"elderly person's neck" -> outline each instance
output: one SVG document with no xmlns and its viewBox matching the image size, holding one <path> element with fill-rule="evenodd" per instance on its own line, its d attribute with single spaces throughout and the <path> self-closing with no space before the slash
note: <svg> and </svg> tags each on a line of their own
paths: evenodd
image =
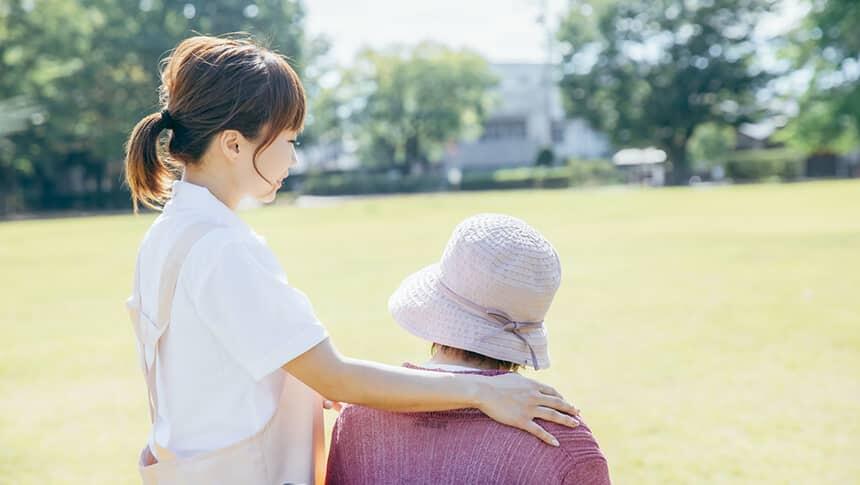
<svg viewBox="0 0 860 485">
<path fill-rule="evenodd" d="M 500 361 L 490 358 L 476 355 L 470 352 L 455 348 L 434 344 L 432 351 L 432 358 L 426 363 L 430 366 L 435 365 L 450 365 L 466 367 L 483 370 L 492 370 L 515 371 L 517 367 L 509 363 Z"/>
</svg>

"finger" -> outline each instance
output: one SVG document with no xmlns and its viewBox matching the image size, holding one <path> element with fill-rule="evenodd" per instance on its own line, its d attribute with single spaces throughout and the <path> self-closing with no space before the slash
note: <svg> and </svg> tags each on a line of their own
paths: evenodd
<svg viewBox="0 0 860 485">
<path fill-rule="evenodd" d="M 324 400 L 323 403 L 323 408 L 327 410 L 334 409 L 335 405 L 335 404 L 333 401 L 329 400 Z"/>
<path fill-rule="evenodd" d="M 539 385 L 539 391 L 544 394 L 561 398 L 563 397 L 556 389 L 551 386 L 542 383 L 538 383 Z"/>
<path fill-rule="evenodd" d="M 338 401 L 334 401 L 332 404 L 332 409 L 333 409 L 338 412 L 341 412 L 343 409 L 344 404 L 343 403 Z"/>
<path fill-rule="evenodd" d="M 556 438 L 549 433 L 539 425 L 533 421 L 529 420 L 526 425 L 521 429 L 523 429 L 536 437 L 547 444 L 553 446 L 558 447 L 559 443 Z"/>
<path fill-rule="evenodd" d="M 537 400 L 538 405 L 553 409 L 573 416 L 579 416 L 580 410 L 575 407 L 571 404 L 560 398 L 555 396 L 551 396 L 542 394 Z"/>
<path fill-rule="evenodd" d="M 541 406 L 536 409 L 535 417 L 569 427 L 573 428 L 579 426 L 580 423 L 573 417 L 567 414 L 559 412 L 553 409 Z"/>
</svg>

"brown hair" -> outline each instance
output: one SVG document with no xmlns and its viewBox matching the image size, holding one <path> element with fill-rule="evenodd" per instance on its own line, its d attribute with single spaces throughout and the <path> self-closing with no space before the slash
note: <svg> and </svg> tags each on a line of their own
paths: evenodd
<svg viewBox="0 0 860 485">
<path fill-rule="evenodd" d="M 518 371 L 520 367 L 519 364 L 490 357 L 482 354 L 437 343 L 433 343 L 431 349 L 431 355 L 435 355 L 438 352 L 442 352 L 454 357 L 486 367 L 492 367 L 496 369 L 514 372 Z"/>
<path fill-rule="evenodd" d="M 250 140 L 262 140 L 254 152 L 254 167 L 260 177 L 265 179 L 256 166 L 256 156 L 267 147 L 285 130 L 299 131 L 303 127 L 306 105 L 304 89 L 296 73 L 283 56 L 263 47 L 247 37 L 221 37 L 197 36 L 183 40 L 161 63 L 160 105 L 167 115 L 157 112 L 144 117 L 134 128 L 126 145 L 126 180 L 131 192 L 135 213 L 139 202 L 156 210 L 169 199 L 170 185 L 184 165 L 198 163 L 214 136 L 223 130 L 234 129 Z M 165 141 L 159 136 L 166 128 L 171 132 Z"/>
</svg>

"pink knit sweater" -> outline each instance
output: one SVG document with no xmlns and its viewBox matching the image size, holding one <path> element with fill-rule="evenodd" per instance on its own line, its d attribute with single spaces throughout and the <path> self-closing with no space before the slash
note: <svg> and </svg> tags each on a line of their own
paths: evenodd
<svg viewBox="0 0 860 485">
<path fill-rule="evenodd" d="M 496 423 L 479 411 L 474 409 L 427 413 L 391 413 L 358 406 L 350 406 L 343 410 L 334 427 L 328 463 L 327 484 L 570 484 L 610 485 L 607 462 L 589 428 L 583 424 L 574 429 L 541 421 L 541 425 L 559 440 L 560 448 L 551 447 L 522 431 Z M 485 375 L 499 375 L 500 371 L 476 372 Z"/>
</svg>

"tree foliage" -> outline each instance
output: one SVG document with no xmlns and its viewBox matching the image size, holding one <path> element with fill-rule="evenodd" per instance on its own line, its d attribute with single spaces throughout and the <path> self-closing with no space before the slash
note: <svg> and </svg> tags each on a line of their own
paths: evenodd
<svg viewBox="0 0 860 485">
<path fill-rule="evenodd" d="M 489 91 L 495 80 L 485 60 L 473 52 L 446 48 L 437 44 L 423 43 L 411 48 L 400 47 L 382 51 L 366 50 L 360 54 L 354 66 L 344 72 L 340 84 L 324 96 L 321 104 L 329 109 L 329 125 L 340 134 L 358 142 L 360 159 L 364 165 L 396 167 L 405 172 L 427 168 L 441 158 L 447 145 L 462 136 L 477 135 L 490 102 Z"/>
<path fill-rule="evenodd" d="M 778 135 L 788 143 L 809 153 L 820 152 L 845 152 L 855 148 L 860 140 L 860 36 L 860 3 L 855 0 L 817 0 L 810 3 L 811 11 L 793 34 L 792 43 L 787 50 L 794 59 L 798 68 L 810 69 L 814 74 L 808 90 L 801 99 L 798 116 Z"/>
<path fill-rule="evenodd" d="M 158 63 L 180 40 L 196 33 L 217 35 L 240 31 L 249 32 L 263 42 L 292 58 L 299 71 L 304 67 L 303 9 L 299 3 L 286 0 L 222 0 L 192 3 L 174 0 L 143 0 L 136 2 L 113 0 L 72 1 L 67 0 L 27 0 L 18 2 L 0 1 L 0 102 L 34 107 L 23 124 L 19 115 L 13 123 L 8 114 L 0 124 L 11 128 L 0 134 L 0 212 L 25 208 L 66 208 L 76 196 L 74 186 L 83 186 L 84 192 L 105 192 L 119 186 L 124 140 L 136 121 L 157 109 Z"/>
<path fill-rule="evenodd" d="M 756 46 L 752 35 L 761 16 L 774 4 L 774 0 L 654 0 L 647 2 L 615 2 L 596 12 L 574 6 L 561 24 L 559 38 L 565 48 L 563 77 L 561 83 L 567 109 L 572 114 L 585 117 L 595 128 L 607 132 L 615 144 L 621 147 L 655 145 L 667 152 L 672 165 L 670 181 L 678 184 L 687 180 L 690 170 L 687 154 L 688 144 L 698 125 L 711 122 L 735 125 L 751 120 L 760 114 L 755 102 L 755 94 L 771 76 L 755 65 Z"/>
<path fill-rule="evenodd" d="M 707 170 L 726 161 L 736 145 L 736 133 L 733 127 L 710 122 L 699 125 L 690 139 L 688 153 L 691 160 L 691 166 L 697 170 Z"/>
</svg>

